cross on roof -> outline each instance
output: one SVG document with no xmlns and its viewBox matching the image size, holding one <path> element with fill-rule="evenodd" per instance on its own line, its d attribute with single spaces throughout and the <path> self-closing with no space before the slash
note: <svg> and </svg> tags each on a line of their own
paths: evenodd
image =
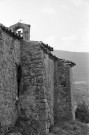
<svg viewBox="0 0 89 135">
<path fill-rule="evenodd" d="M 19 22 L 21 23 L 23 20 L 20 19 Z"/>
</svg>

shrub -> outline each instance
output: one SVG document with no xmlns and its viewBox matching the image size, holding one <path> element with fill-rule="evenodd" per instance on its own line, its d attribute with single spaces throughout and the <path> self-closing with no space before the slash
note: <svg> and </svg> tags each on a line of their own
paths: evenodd
<svg viewBox="0 0 89 135">
<path fill-rule="evenodd" d="M 76 119 L 84 123 L 89 123 L 89 111 L 88 106 L 84 101 L 78 105 L 76 111 L 75 110 L 75 115 Z"/>
</svg>

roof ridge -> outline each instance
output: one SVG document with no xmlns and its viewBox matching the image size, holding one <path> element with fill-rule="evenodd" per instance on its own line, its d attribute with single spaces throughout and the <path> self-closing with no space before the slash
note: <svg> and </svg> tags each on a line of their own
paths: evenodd
<svg viewBox="0 0 89 135">
<path fill-rule="evenodd" d="M 0 23 L 0 27 L 4 30 L 9 33 L 13 36 L 14 36 L 19 39 L 23 39 L 23 37 L 15 32 L 14 32 L 9 28 Z"/>
</svg>

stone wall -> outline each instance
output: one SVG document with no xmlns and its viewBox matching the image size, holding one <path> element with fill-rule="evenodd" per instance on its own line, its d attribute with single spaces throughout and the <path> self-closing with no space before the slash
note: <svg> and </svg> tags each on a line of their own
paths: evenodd
<svg viewBox="0 0 89 135">
<path fill-rule="evenodd" d="M 75 111 L 77 107 L 76 103 L 74 101 L 74 96 L 73 95 L 74 91 L 73 93 L 74 89 L 73 78 L 73 72 L 71 67 L 70 69 L 70 81 L 71 93 L 71 103 L 72 107 L 71 105 L 72 109 L 71 107 L 72 111 L 72 116 L 74 121 L 75 119 Z"/>
<path fill-rule="evenodd" d="M 44 78 L 45 83 L 44 81 L 45 85 L 44 84 L 45 88 L 45 93 L 48 106 L 48 109 L 47 112 L 48 110 L 47 123 L 49 129 L 50 125 L 54 124 L 54 115 L 53 111 L 54 105 L 54 60 L 52 56 L 51 55 L 44 52 L 43 51 L 44 56 L 44 60 L 45 70 L 44 76 L 45 80 Z"/>
<path fill-rule="evenodd" d="M 42 125 L 41 121 L 42 119 L 42 115 L 43 115 L 45 120 L 45 110 L 41 115 L 41 110 L 44 107 L 42 103 L 43 99 L 40 98 L 44 98 L 44 87 L 43 74 L 44 66 L 43 62 L 42 51 L 39 43 L 30 41 L 29 43 L 23 42 L 21 44 L 21 80 L 19 96 L 19 110 L 20 122 L 23 117 L 26 121 L 27 119 L 27 123 L 26 124 L 23 120 L 22 122 L 24 126 L 22 127 L 23 129 L 22 133 L 26 134 L 27 131 L 30 135 L 30 131 L 31 132 L 36 132 L 37 135 L 40 131 L 38 131 L 41 127 L 41 131 L 43 134 L 41 126 L 43 126 Z M 35 127 L 32 127 L 31 120 L 33 123 L 34 121 L 36 125 L 34 125 Z M 35 131 L 32 129 L 35 128 Z M 39 124 L 41 123 L 41 125 Z M 44 128 L 45 130 L 45 127 Z"/>
<path fill-rule="evenodd" d="M 55 75 L 54 78 L 54 92 L 55 90 L 54 97 L 55 101 L 54 102 L 54 117 L 55 123 L 56 123 L 61 120 L 62 121 L 64 121 L 72 119 L 72 110 L 71 106 L 72 108 L 71 103 L 71 93 L 70 78 L 70 67 L 71 69 L 70 65 L 67 64 L 62 62 L 61 60 L 56 60 L 54 66 L 55 64 L 54 69 L 55 69 L 54 74 Z"/>
<path fill-rule="evenodd" d="M 20 100 L 19 104 L 20 108 L 20 113 L 19 111 L 20 118 L 23 117 L 27 119 L 28 130 L 26 127 L 26 131 L 27 129 L 29 134 L 30 133 L 29 128 L 32 125 L 29 125 L 29 121 L 34 120 L 36 120 L 39 126 L 39 128 L 37 128 L 41 131 L 36 131 L 40 133 L 40 135 L 44 135 L 49 132 L 49 128 L 52 123 L 53 125 L 53 114 L 54 96 L 54 62 L 52 58 L 46 53 L 42 50 L 41 45 L 43 43 L 32 41 L 28 42 L 30 43 L 22 42 L 21 45 L 21 84 L 19 96 L 19 100 Z M 24 134 L 27 134 L 24 128 L 23 127 L 24 132 L 23 130 Z M 25 127 L 27 126 L 24 123 Z M 36 124 L 35 126 L 37 126 Z"/>
<path fill-rule="evenodd" d="M 22 134 L 27 134 L 32 132 L 36 132 L 36 134 L 45 135 L 49 131 L 48 129 L 51 123 L 53 123 L 53 103 L 54 79 L 53 81 L 54 75 L 54 63 L 52 59 L 42 50 L 41 45 L 43 43 L 32 41 L 31 40 L 28 44 L 24 41 L 20 41 L 20 42 L 14 37 L 13 37 L 7 32 L 2 31 L 0 35 L 0 67 L 0 97 L 0 104 L 1 102 L 0 109 L 0 119 L 3 133 L 3 130 L 10 132 L 14 133 L 18 132 Z"/>
<path fill-rule="evenodd" d="M 50 126 L 57 122 L 61 120 L 69 120 L 72 118 L 71 93 L 71 71 L 70 73 L 71 66 L 70 65 L 65 63 L 59 59 L 54 57 L 49 50 L 53 48 L 46 46 L 42 42 L 32 41 L 27 42 L 26 40 L 17 40 L 16 35 L 14 38 L 12 35 L 13 31 L 12 33 L 4 31 L 1 28 L 0 33 L 0 132 L 8 131 L 8 133 L 13 133 L 11 134 L 18 133 L 23 135 L 27 135 L 33 133 L 31 132 L 36 132 L 33 134 L 40 135 L 46 135 L 49 131 Z"/>
<path fill-rule="evenodd" d="M 8 131 L 9 127 L 13 127 L 14 124 L 16 120 L 17 116 L 17 108 L 16 104 L 17 94 L 18 87 L 17 82 L 16 65 L 17 62 L 17 65 L 20 61 L 20 45 L 18 40 L 12 37 L 11 36 L 11 35 L 5 32 L 1 29 L 0 30 L 0 132 Z"/>
</svg>

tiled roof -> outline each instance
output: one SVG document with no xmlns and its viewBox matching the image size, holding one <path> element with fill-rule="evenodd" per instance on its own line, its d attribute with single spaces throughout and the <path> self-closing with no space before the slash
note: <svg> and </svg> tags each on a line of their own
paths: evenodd
<svg viewBox="0 0 89 135">
<path fill-rule="evenodd" d="M 18 39 L 23 39 L 23 37 L 15 32 L 14 32 L 10 29 L 7 27 L 6 27 L 2 24 L 0 24 L 0 26 L 3 30 L 7 32 Z"/>
<path fill-rule="evenodd" d="M 41 46 L 44 50 L 45 51 L 50 50 L 48 51 L 53 51 L 53 47 L 51 47 L 47 44 L 46 44 L 41 41 L 36 41 L 41 44 Z"/>
<path fill-rule="evenodd" d="M 68 60 L 62 59 L 59 58 L 51 53 L 50 55 L 55 59 L 58 60 L 63 63 L 67 63 L 66 64 L 71 66 L 72 67 L 76 65 L 74 62 Z"/>
<path fill-rule="evenodd" d="M 44 48 L 46 48 L 51 51 L 53 51 L 53 47 L 51 47 L 47 44 L 44 44 L 42 41 L 42 46 L 43 44 Z"/>
<path fill-rule="evenodd" d="M 67 64 L 71 66 L 75 66 L 76 64 L 73 62 L 68 60 L 62 59 L 59 58 L 60 61 L 62 61 Z"/>
<path fill-rule="evenodd" d="M 53 52 L 53 48 L 51 47 L 47 44 L 45 44 L 41 41 L 40 41 L 42 49 L 56 60 L 60 60 L 60 61 L 69 65 L 72 67 L 76 65 L 74 62 L 68 60 L 62 59 L 59 58 L 51 53 L 52 50 Z M 49 52 L 47 50 L 48 48 Z"/>
</svg>

